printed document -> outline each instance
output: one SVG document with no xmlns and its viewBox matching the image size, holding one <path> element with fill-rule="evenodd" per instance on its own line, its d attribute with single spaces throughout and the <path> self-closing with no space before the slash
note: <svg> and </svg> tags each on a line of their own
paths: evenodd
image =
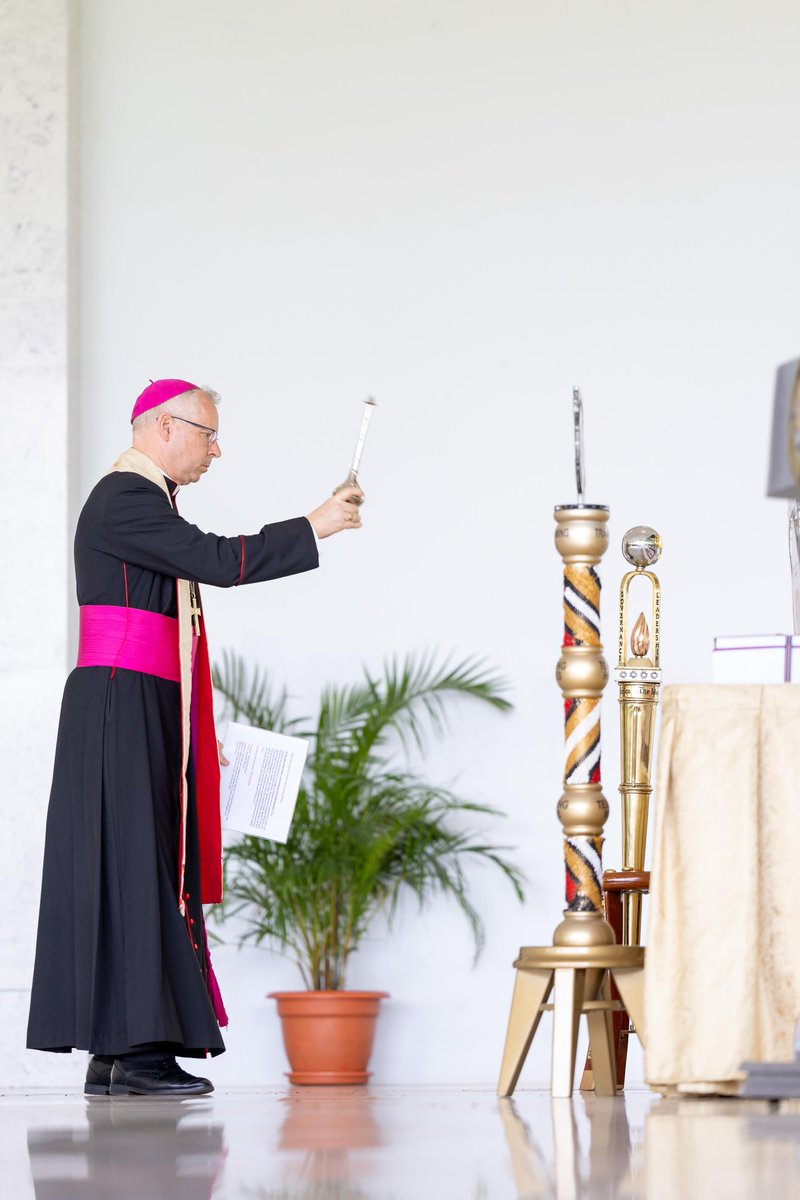
<svg viewBox="0 0 800 1200">
<path fill-rule="evenodd" d="M 303 739 L 231 722 L 228 727 L 224 741 L 224 755 L 229 761 L 229 766 L 221 766 L 221 799 L 223 822 L 225 828 L 283 843 L 287 841 L 308 750 L 308 742 Z"/>
</svg>

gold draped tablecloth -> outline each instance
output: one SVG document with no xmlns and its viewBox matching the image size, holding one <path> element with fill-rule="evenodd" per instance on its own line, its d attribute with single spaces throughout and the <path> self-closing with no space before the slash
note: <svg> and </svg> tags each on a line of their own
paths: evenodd
<svg viewBox="0 0 800 1200">
<path fill-rule="evenodd" d="M 655 826 L 645 972 L 645 1073 L 648 1084 L 662 1091 L 735 1094 L 744 1075 L 738 1069 L 743 1060 L 787 1060 L 793 1057 L 794 1034 L 800 1008 L 800 685 L 761 685 L 668 686 L 662 690 L 662 718 L 655 792 Z"/>
</svg>

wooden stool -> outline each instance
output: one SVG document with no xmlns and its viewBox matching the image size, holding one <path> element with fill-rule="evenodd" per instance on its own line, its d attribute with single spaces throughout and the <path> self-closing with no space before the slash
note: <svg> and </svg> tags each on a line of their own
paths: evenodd
<svg viewBox="0 0 800 1200">
<path fill-rule="evenodd" d="M 567 1098 L 572 1095 L 579 1017 L 585 1013 L 589 1026 L 590 1048 L 594 1053 L 594 1088 L 598 1095 L 613 1096 L 617 1092 L 612 1037 L 612 1018 L 616 1011 L 625 1008 L 634 1015 L 638 1036 L 643 1034 L 643 983 L 644 949 L 634 946 L 605 945 L 592 947 L 523 947 L 515 963 L 516 977 L 497 1094 L 509 1097 L 513 1092 L 527 1053 L 543 1013 L 550 1010 L 554 1012 L 551 1092 L 554 1097 Z M 609 987 L 616 984 L 624 1000 L 612 1000 Z M 547 1003 L 552 991 L 554 1003 Z"/>
</svg>

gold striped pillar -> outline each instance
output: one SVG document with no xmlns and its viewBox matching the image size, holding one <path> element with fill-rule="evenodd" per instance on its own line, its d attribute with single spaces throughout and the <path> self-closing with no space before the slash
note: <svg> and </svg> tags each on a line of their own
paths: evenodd
<svg viewBox="0 0 800 1200">
<path fill-rule="evenodd" d="M 594 1088 L 598 1095 L 614 1097 L 617 1087 L 612 1014 L 622 1008 L 611 996 L 609 972 L 641 1038 L 643 1027 L 643 948 L 615 944 L 614 932 L 603 917 L 602 880 L 603 827 L 610 811 L 600 783 L 600 703 L 609 673 L 601 650 L 599 618 L 600 583 L 596 568 L 608 544 L 607 523 L 610 511 L 604 506 L 578 505 L 556 507 L 556 545 L 564 564 L 564 638 L 556 675 L 563 696 L 565 719 L 565 757 L 563 789 L 557 812 L 563 828 L 566 875 L 566 911 L 549 947 L 521 947 L 514 965 L 516 974 L 498 1085 L 499 1096 L 511 1096 L 544 1011 L 553 1010 L 553 1049 L 550 1093 L 555 1097 L 570 1097 L 573 1089 L 579 1018 L 587 1016 Z"/>
<path fill-rule="evenodd" d="M 563 696 L 565 724 L 565 757 L 563 789 L 557 812 L 563 828 L 566 882 L 566 907 L 563 920 L 554 933 L 554 944 L 566 946 L 594 946 L 614 943 L 614 936 L 603 915 L 602 876 L 603 827 L 610 811 L 602 791 L 600 757 L 600 701 L 609 676 L 600 639 L 600 580 L 596 569 L 608 545 L 607 523 L 609 512 L 605 506 L 558 506 L 555 510 L 556 526 L 555 543 L 564 563 L 564 637 L 556 677 Z"/>
</svg>

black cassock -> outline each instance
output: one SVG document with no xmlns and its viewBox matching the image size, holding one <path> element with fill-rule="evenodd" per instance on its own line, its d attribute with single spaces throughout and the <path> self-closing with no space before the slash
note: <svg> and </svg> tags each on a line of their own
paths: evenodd
<svg viewBox="0 0 800 1200">
<path fill-rule="evenodd" d="M 206 986 L 194 778 L 189 755 L 184 917 L 177 902 L 182 748 L 180 684 L 154 675 L 105 667 L 77 667 L 67 679 L 63 698 L 47 824 L 40 912 L 27 1045 L 52 1052 L 79 1048 L 114 1057 L 155 1042 L 177 1054 L 196 1057 L 223 1052 L 224 1045 Z M 314 530 L 304 517 L 264 526 L 258 534 L 231 538 L 204 533 L 180 517 L 158 485 L 128 470 L 106 475 L 93 490 L 80 515 L 74 544 L 79 605 L 125 605 L 176 618 L 176 577 L 224 587 L 273 579 L 309 570 L 319 565 Z"/>
</svg>

